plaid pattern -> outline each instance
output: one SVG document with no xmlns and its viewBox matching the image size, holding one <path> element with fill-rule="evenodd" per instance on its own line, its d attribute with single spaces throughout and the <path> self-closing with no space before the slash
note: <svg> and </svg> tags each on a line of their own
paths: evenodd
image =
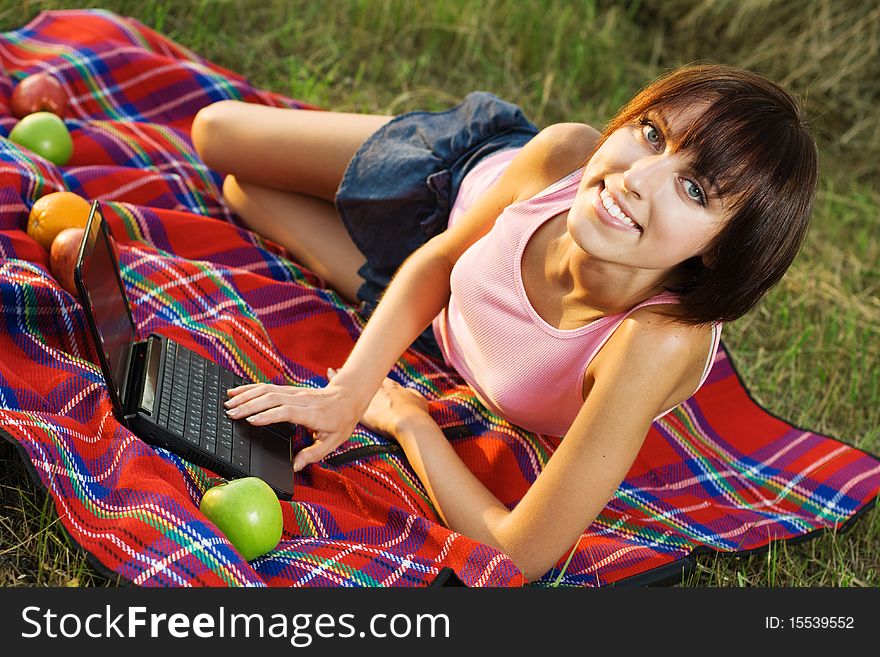
<svg viewBox="0 0 880 657">
<path fill-rule="evenodd" d="M 361 428 L 329 460 L 297 476 L 294 501 L 283 504 L 285 531 L 278 549 L 248 564 L 197 509 L 212 475 L 135 437 L 115 420 L 99 369 L 90 359 L 82 308 L 49 275 L 48 254 L 25 233 L 28 210 L 36 198 L 64 188 L 105 203 L 105 217 L 120 246 L 123 275 L 140 333 L 161 332 L 247 377 L 312 386 L 323 386 L 325 369 L 342 363 L 362 327 L 355 313 L 311 273 L 290 262 L 280 248 L 241 228 L 221 201 L 220 176 L 200 163 L 189 140 L 189 125 L 198 108 L 224 97 L 295 108 L 305 104 L 254 88 L 246 80 L 203 59 L 138 22 L 103 11 L 46 11 L 22 29 L 0 35 L 0 134 L 7 135 L 15 123 L 6 106 L 14 83 L 32 72 L 49 71 L 61 80 L 72 102 L 66 122 L 76 143 L 73 160 L 62 169 L 0 138 L 0 287 L 4 321 L 0 338 L 0 434 L 15 444 L 51 497 L 65 530 L 105 569 L 141 586 L 426 586 L 451 572 L 469 586 L 520 586 L 523 576 L 503 554 L 442 527 L 425 491 L 395 446 Z M 722 348 L 709 380 L 696 397 L 654 425 L 638 458 L 616 496 L 581 539 L 562 577 L 563 560 L 538 584 L 597 586 L 669 571 L 697 550 L 744 551 L 842 524 L 869 507 L 880 489 L 880 461 L 837 440 L 798 429 L 769 415 L 750 400 Z M 556 441 L 519 430 L 483 409 L 460 378 L 436 361 L 408 351 L 391 376 L 417 388 L 431 400 L 432 412 L 465 462 L 505 504 L 514 505 L 548 461 Z"/>
</svg>

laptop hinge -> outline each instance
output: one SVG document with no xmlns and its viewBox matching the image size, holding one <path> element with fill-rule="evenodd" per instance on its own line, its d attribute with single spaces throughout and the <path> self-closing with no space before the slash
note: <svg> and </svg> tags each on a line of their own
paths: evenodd
<svg viewBox="0 0 880 657">
<path fill-rule="evenodd" d="M 143 383 L 143 387 L 139 399 L 138 407 L 139 411 L 148 415 L 153 416 L 157 396 L 161 355 L 161 344 L 160 340 L 150 335 L 147 341 L 145 360 Z"/>
<path fill-rule="evenodd" d="M 146 355 L 149 340 L 140 342 L 132 343 L 130 350 L 125 384 L 122 393 L 122 397 L 124 408 L 124 419 L 131 419 L 137 415 L 144 379 L 143 373 L 146 362 Z"/>
</svg>

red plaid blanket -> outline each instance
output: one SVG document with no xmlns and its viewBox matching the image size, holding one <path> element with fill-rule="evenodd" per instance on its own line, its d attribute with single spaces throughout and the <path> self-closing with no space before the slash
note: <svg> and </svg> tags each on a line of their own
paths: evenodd
<svg viewBox="0 0 880 657">
<path fill-rule="evenodd" d="M 442 526 L 422 486 L 395 445 L 361 428 L 330 459 L 296 478 L 295 500 L 284 504 L 284 535 L 276 550 L 247 563 L 197 509 L 211 474 L 137 438 L 115 420 L 99 368 L 90 360 L 82 309 L 48 273 L 48 253 L 24 232 L 30 205 L 46 193 L 66 189 L 105 203 L 105 217 L 120 246 L 123 276 L 140 333 L 161 332 L 245 376 L 309 386 L 323 386 L 326 367 L 340 365 L 362 327 L 353 311 L 314 275 L 289 261 L 283 250 L 242 229 L 221 201 L 220 176 L 200 163 L 189 138 L 189 125 L 198 108 L 224 98 L 296 108 L 304 104 L 253 87 L 248 81 L 203 59 L 138 22 L 103 11 L 46 11 L 22 29 L 0 34 L 0 134 L 7 135 L 16 122 L 7 109 L 14 82 L 32 73 L 47 70 L 62 81 L 71 101 L 66 122 L 75 140 L 74 158 L 62 169 L 5 139 L 0 139 L 0 286 L 4 321 L 0 336 L 0 434 L 13 443 L 50 495 L 66 532 L 104 569 L 142 586 L 236 585 L 269 586 L 420 586 L 458 580 L 470 586 L 520 586 L 524 578 L 506 556 Z M 791 426 L 762 410 L 749 397 L 722 348 L 708 382 L 693 399 L 653 426 L 641 453 L 614 499 L 582 536 L 567 567 L 561 562 L 538 583 L 589 586 L 654 579 L 679 571 L 695 551 L 742 552 L 848 522 L 870 507 L 880 488 L 880 461 L 837 440 Z M 430 399 L 432 412 L 463 459 L 504 503 L 514 506 L 552 454 L 556 442 L 512 427 L 481 406 L 460 378 L 437 362 L 408 351 L 391 375 L 416 386 Z"/>
</svg>

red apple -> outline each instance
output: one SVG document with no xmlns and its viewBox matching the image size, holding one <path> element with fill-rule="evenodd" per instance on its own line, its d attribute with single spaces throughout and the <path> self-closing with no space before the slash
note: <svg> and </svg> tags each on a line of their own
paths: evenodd
<svg viewBox="0 0 880 657">
<path fill-rule="evenodd" d="M 36 73 L 25 78 L 16 85 L 10 98 L 10 111 L 16 118 L 23 118 L 29 114 L 40 111 L 47 111 L 63 117 L 68 105 L 68 97 L 62 85 L 57 79 L 46 73 Z"/>
<path fill-rule="evenodd" d="M 260 478 L 251 476 L 232 480 L 213 487 L 207 490 L 200 501 L 199 509 L 226 537 L 244 558 L 249 561 L 266 553 L 276 547 L 282 536 L 283 518 L 280 502 L 271 487 Z"/>
<path fill-rule="evenodd" d="M 50 250 L 50 270 L 55 278 L 64 289 L 73 295 L 78 296 L 74 280 L 74 268 L 84 233 L 84 228 L 71 227 L 61 230 L 52 242 Z"/>
</svg>

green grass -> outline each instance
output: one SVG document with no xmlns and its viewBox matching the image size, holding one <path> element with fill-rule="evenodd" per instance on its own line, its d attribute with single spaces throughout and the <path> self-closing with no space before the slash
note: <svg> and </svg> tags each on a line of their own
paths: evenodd
<svg viewBox="0 0 880 657">
<path fill-rule="evenodd" d="M 554 2 L 550 0 L 443 0 L 432 2 L 385 0 L 264 1 L 234 0 L 109 0 L 97 5 L 140 20 L 214 62 L 247 76 L 256 84 L 320 106 L 341 110 L 387 113 L 447 107 L 473 89 L 484 89 L 519 103 L 538 125 L 578 120 L 601 126 L 640 86 L 668 67 L 703 59 L 749 67 L 782 82 L 802 98 L 813 120 L 822 156 L 822 179 L 811 234 L 790 272 L 752 313 L 725 328 L 725 341 L 755 400 L 782 418 L 880 455 L 880 192 L 880 128 L 876 108 L 880 90 L 880 8 L 857 0 L 745 0 L 738 2 L 670 0 Z M 713 554 L 701 556 L 683 586 L 880 586 L 880 512 L 876 508 L 845 533 L 826 532 L 801 544 L 777 543 L 764 553 L 738 558 Z M 83 555 L 68 543 L 51 506 L 40 497 L 10 446 L 0 443 L 0 585 L 114 585 L 88 566 Z M 0 30 L 17 29 L 44 8 L 84 7 L 88 2 L 0 0 Z"/>
</svg>

